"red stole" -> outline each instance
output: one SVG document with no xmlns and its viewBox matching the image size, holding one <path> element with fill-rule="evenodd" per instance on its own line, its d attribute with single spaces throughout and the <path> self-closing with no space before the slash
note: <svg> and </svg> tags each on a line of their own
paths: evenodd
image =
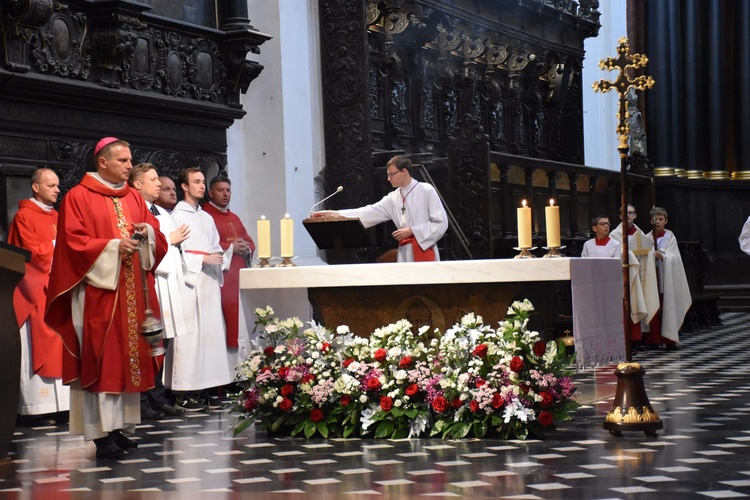
<svg viewBox="0 0 750 500">
<path fill-rule="evenodd" d="M 13 300 L 16 317 L 19 327 L 28 321 L 30 327 L 32 368 L 34 373 L 45 377 L 62 378 L 62 340 L 44 321 L 46 293 L 57 231 L 58 214 L 56 210 L 45 210 L 33 201 L 27 199 L 19 202 L 19 210 L 13 220 L 8 232 L 8 242 L 31 251 L 32 255 L 30 262 L 26 264 L 26 274 L 15 290 Z"/>
<path fill-rule="evenodd" d="M 84 282 L 85 278 L 110 241 L 131 234 L 133 223 L 146 222 L 155 228 L 156 248 L 156 266 L 166 253 L 167 243 L 156 218 L 148 209 L 142 197 L 126 185 L 120 189 L 111 189 L 87 174 L 81 182 L 66 194 L 60 210 L 58 238 L 50 278 L 46 317 L 47 323 L 57 331 L 63 340 L 63 379 L 66 384 L 79 379 L 82 388 L 94 392 L 120 393 L 127 392 L 141 392 L 153 387 L 158 360 L 149 355 L 150 348 L 137 329 L 144 316 L 144 306 L 139 255 L 120 257 L 119 281 L 115 290 L 100 289 Z M 80 285 L 85 286 L 82 342 L 78 340 L 72 321 L 71 309 L 72 293 Z M 152 307 L 156 309 L 155 293 L 151 285 L 149 292 Z"/>
<path fill-rule="evenodd" d="M 224 272 L 224 283 L 221 288 L 222 308 L 226 326 L 226 341 L 227 347 L 238 348 L 239 322 L 239 271 L 247 266 L 245 260 L 242 256 L 233 253 L 229 270 Z M 201 207 L 214 219 L 220 238 L 220 245 L 225 251 L 235 240 L 242 239 L 249 242 L 251 252 L 255 252 L 255 244 L 237 215 L 228 210 L 222 211 L 210 203 L 206 203 Z"/>
</svg>

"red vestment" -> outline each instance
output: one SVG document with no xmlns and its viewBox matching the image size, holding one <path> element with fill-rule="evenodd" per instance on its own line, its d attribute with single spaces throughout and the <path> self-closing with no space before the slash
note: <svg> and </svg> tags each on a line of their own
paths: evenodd
<svg viewBox="0 0 750 500">
<path fill-rule="evenodd" d="M 119 189 L 112 189 L 86 174 L 81 182 L 65 195 L 60 210 L 58 236 L 50 278 L 47 306 L 46 321 L 63 338 L 63 381 L 67 384 L 79 379 L 82 390 L 103 393 L 132 393 L 145 391 L 153 387 L 158 360 L 149 355 L 150 347 L 139 332 L 139 325 L 144 317 L 144 302 L 139 253 L 124 257 L 119 255 L 119 279 L 114 290 L 99 288 L 88 282 L 87 276 L 111 241 L 132 234 L 132 223 L 148 223 L 154 228 L 155 246 L 155 268 L 166 252 L 167 240 L 159 230 L 158 220 L 149 210 L 140 194 L 126 185 Z M 79 342 L 73 323 L 71 307 L 74 293 L 79 285 L 85 287 L 83 311 L 82 341 Z M 156 296 L 152 289 L 149 297 Z"/>
<path fill-rule="evenodd" d="M 32 253 L 30 262 L 26 264 L 26 274 L 15 289 L 13 302 L 19 328 L 29 320 L 31 337 L 31 356 L 33 373 L 43 377 L 62 378 L 62 340 L 44 321 L 46 294 L 57 229 L 58 214 L 56 210 L 45 210 L 32 200 L 27 199 L 19 201 L 19 208 L 9 228 L 8 239 L 9 243 L 28 250 Z"/>
<path fill-rule="evenodd" d="M 226 339 L 227 347 L 238 348 L 239 316 L 239 273 L 241 269 L 246 267 L 245 257 L 233 252 L 230 268 L 224 272 L 224 282 L 221 288 L 222 306 L 226 327 Z M 237 215 L 228 210 L 224 211 L 220 210 L 210 203 L 205 203 L 202 207 L 205 212 L 213 217 L 220 237 L 220 246 L 225 250 L 236 240 L 241 239 L 249 242 L 251 254 L 255 251 L 255 244 Z"/>
</svg>

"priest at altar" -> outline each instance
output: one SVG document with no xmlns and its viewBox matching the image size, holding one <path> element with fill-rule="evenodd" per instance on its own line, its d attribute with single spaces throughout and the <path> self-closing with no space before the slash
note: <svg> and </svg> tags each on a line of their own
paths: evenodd
<svg viewBox="0 0 750 500">
<path fill-rule="evenodd" d="M 386 166 L 387 177 L 392 186 L 396 189 L 374 204 L 359 208 L 335 211 L 327 210 L 312 213 L 312 217 L 332 217 L 339 216 L 353 218 L 359 218 L 365 228 L 390 220 L 398 227 L 391 235 L 399 242 L 397 262 L 439 261 L 438 242 L 445 233 L 448 227 L 446 212 L 434 187 L 427 183 L 417 181 L 411 176 L 412 162 L 406 156 L 396 156 L 389 160 Z"/>
</svg>

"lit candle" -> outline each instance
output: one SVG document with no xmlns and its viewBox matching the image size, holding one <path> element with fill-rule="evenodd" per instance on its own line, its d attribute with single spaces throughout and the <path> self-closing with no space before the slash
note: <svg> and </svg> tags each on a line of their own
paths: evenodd
<svg viewBox="0 0 750 500">
<path fill-rule="evenodd" d="M 561 245 L 560 225 L 559 206 L 554 206 L 554 200 L 550 198 L 550 206 L 545 207 L 546 230 L 548 247 L 560 247 Z"/>
<path fill-rule="evenodd" d="M 522 202 L 522 207 L 517 208 L 518 238 L 518 248 L 532 248 L 531 223 L 531 208 L 526 206 L 527 204 L 525 198 Z"/>
<path fill-rule="evenodd" d="M 257 221 L 258 247 L 258 257 L 262 259 L 271 257 L 271 252 L 270 221 L 266 219 L 265 214 L 260 217 L 262 218 Z"/>
<path fill-rule="evenodd" d="M 294 256 L 293 229 L 293 221 L 287 212 L 284 217 L 280 222 L 281 248 L 281 256 L 282 258 Z"/>
</svg>

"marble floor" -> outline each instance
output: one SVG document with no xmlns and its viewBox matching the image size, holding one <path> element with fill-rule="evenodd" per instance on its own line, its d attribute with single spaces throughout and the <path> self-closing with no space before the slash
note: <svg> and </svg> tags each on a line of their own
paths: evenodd
<svg viewBox="0 0 750 500">
<path fill-rule="evenodd" d="M 49 497 L 122 498 L 252 498 L 329 497 L 356 498 L 381 495 L 404 498 L 461 496 L 471 498 L 581 499 L 636 498 L 652 499 L 735 498 L 750 497 L 750 314 L 723 314 L 724 326 L 683 335 L 679 351 L 651 351 L 634 356 L 646 369 L 645 383 L 648 395 L 665 426 L 654 439 L 641 432 L 626 432 L 618 438 L 603 429 L 604 416 L 610 408 L 616 384 L 612 366 L 576 374 L 582 408 L 543 441 L 457 440 L 334 440 L 270 437 L 263 432 L 250 430 L 235 438 L 231 433 L 234 416 L 223 410 L 197 413 L 145 423 L 137 429 L 138 448 L 119 460 L 96 460 L 93 445 L 67 433 L 67 425 L 17 428 L 11 456 L 16 465 L 16 477 L 0 481 L 0 497 L 31 498 Z"/>
</svg>

